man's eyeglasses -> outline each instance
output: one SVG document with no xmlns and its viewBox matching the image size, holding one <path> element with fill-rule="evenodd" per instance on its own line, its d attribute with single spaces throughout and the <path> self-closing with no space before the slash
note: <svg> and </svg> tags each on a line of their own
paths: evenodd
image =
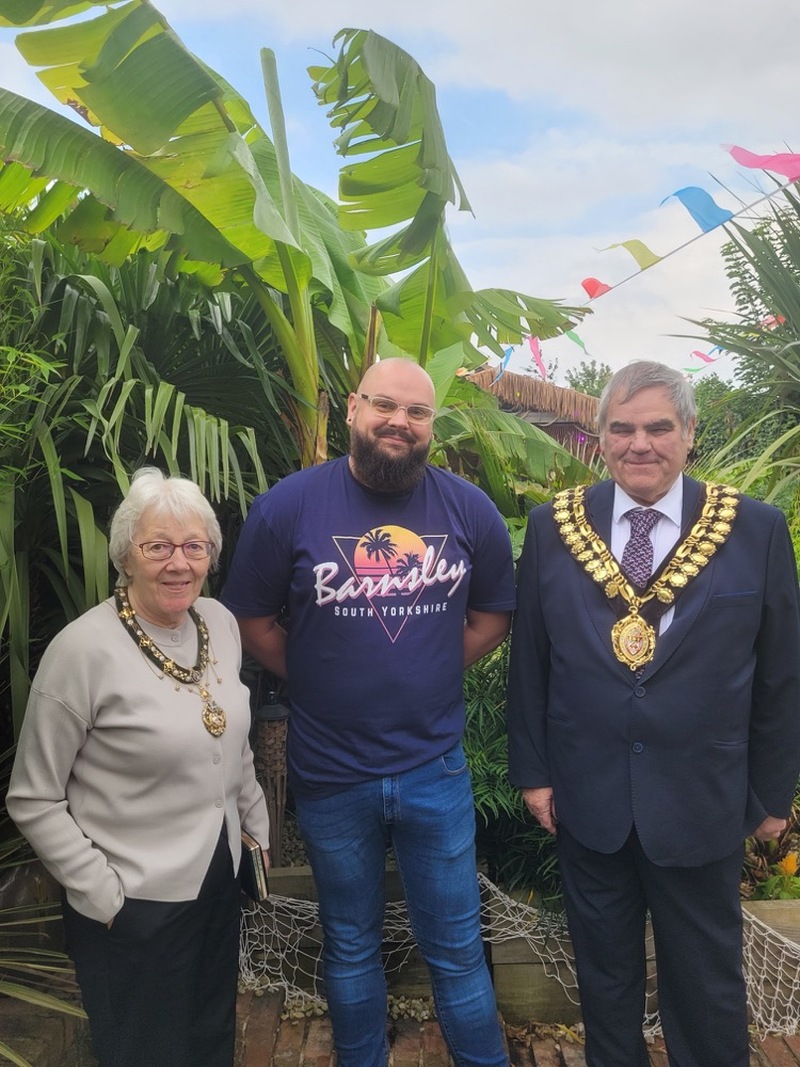
<svg viewBox="0 0 800 1067">
<path fill-rule="evenodd" d="M 164 561 L 171 558 L 177 548 L 181 549 L 185 558 L 189 560 L 199 560 L 209 557 L 213 550 L 213 544 L 205 541 L 190 541 L 177 545 L 167 541 L 151 541 L 142 543 L 132 543 L 139 548 L 145 558 L 158 561 Z"/>
<path fill-rule="evenodd" d="M 434 417 L 436 411 L 427 405 L 421 404 L 402 405 L 390 398 L 377 395 L 370 396 L 359 392 L 358 396 L 368 402 L 371 410 L 381 417 L 388 418 L 392 416 L 400 409 L 404 410 L 409 421 L 417 423 L 430 423 Z"/>
</svg>

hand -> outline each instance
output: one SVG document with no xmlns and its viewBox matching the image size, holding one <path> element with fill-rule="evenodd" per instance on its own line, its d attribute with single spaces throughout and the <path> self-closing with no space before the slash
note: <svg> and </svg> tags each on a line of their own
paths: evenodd
<svg viewBox="0 0 800 1067">
<path fill-rule="evenodd" d="M 542 787 L 540 788 L 531 788 L 522 790 L 523 799 L 529 811 L 544 829 L 550 833 L 555 834 L 556 830 L 557 819 L 553 797 L 553 791 L 551 787 Z"/>
<path fill-rule="evenodd" d="M 270 858 L 268 849 L 262 847 L 262 854 L 266 870 L 269 871 L 270 867 Z"/>
<path fill-rule="evenodd" d="M 767 842 L 765 841 L 777 840 L 780 835 L 787 827 L 787 820 L 768 816 L 756 829 L 752 835 L 756 840 Z"/>
</svg>

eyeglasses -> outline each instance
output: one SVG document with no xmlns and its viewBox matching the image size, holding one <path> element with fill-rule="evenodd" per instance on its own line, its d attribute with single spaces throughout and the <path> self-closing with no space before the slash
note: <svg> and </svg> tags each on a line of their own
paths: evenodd
<svg viewBox="0 0 800 1067">
<path fill-rule="evenodd" d="M 421 404 L 401 405 L 392 399 L 382 396 L 359 393 L 359 397 L 367 401 L 372 411 L 383 418 L 388 418 L 394 415 L 400 409 L 404 410 L 409 421 L 417 423 L 426 423 L 431 422 L 435 415 L 435 410 L 427 405 Z"/>
<path fill-rule="evenodd" d="M 178 545 L 167 541 L 151 541 L 143 543 L 131 543 L 140 549 L 145 558 L 158 561 L 164 561 L 170 559 L 177 548 L 181 549 L 185 558 L 189 560 L 200 560 L 210 556 L 214 547 L 212 543 L 204 541 L 189 541 Z"/>
</svg>

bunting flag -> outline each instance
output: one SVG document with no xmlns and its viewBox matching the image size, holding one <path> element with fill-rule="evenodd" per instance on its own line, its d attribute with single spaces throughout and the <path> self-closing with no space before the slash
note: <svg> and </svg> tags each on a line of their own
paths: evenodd
<svg viewBox="0 0 800 1067">
<path fill-rule="evenodd" d="M 499 371 L 492 383 L 493 384 L 500 380 L 506 369 L 514 349 L 510 346 L 505 349 L 504 356 L 499 368 Z"/>
<path fill-rule="evenodd" d="M 632 239 L 607 246 L 599 251 L 609 250 L 619 247 L 623 247 L 631 254 L 642 271 L 660 261 L 661 257 L 652 252 L 643 242 L 637 239 Z"/>
<path fill-rule="evenodd" d="M 734 217 L 732 212 L 717 205 L 711 195 L 701 188 L 691 186 L 677 190 L 661 201 L 662 205 L 673 196 L 680 201 L 703 232 L 707 232 L 728 221 Z"/>
<path fill-rule="evenodd" d="M 688 186 L 677 190 L 662 200 L 661 205 L 673 196 L 680 201 L 700 228 L 701 233 L 663 257 L 655 253 L 637 238 L 615 243 L 597 251 L 605 251 L 621 247 L 627 250 L 636 262 L 640 273 L 690 244 L 704 234 L 736 218 L 742 211 L 733 212 L 718 205 L 712 196 L 700 187 Z M 789 183 L 800 180 L 800 153 L 778 153 L 770 155 L 758 155 L 739 146 L 723 145 L 735 161 L 743 166 L 773 171 L 788 179 L 787 184 L 779 187 L 777 192 L 781 192 Z M 610 285 L 594 277 L 586 277 L 580 283 L 591 302 L 629 279 L 625 278 Z M 712 354 L 718 350 L 721 356 L 727 352 L 717 345 L 706 353 L 695 350 L 690 354 L 699 359 L 703 365 L 683 369 L 687 375 L 694 375 L 717 360 Z M 531 336 L 528 340 L 535 364 L 543 380 L 548 376 L 541 355 L 538 339 Z M 776 329 L 786 321 L 781 315 L 767 315 L 758 324 L 768 331 Z M 564 331 L 568 337 L 588 354 L 586 346 L 574 331 Z M 532 367 L 528 364 L 522 373 L 532 373 Z M 771 192 L 755 203 L 775 195 Z"/>
<path fill-rule="evenodd" d="M 768 170 L 784 176 L 791 181 L 800 180 L 800 154 L 786 153 L 780 153 L 769 155 L 758 155 L 738 146 L 725 146 L 734 160 L 742 166 L 750 168 Z"/>
<path fill-rule="evenodd" d="M 695 374 L 705 369 L 705 366 L 715 363 L 722 355 L 726 354 L 726 350 L 719 345 L 715 345 L 706 352 L 695 350 L 691 352 L 691 356 L 698 358 L 704 365 L 699 367 L 683 368 L 687 373 Z M 719 356 L 714 356 L 715 351 L 719 353 Z"/>
<path fill-rule="evenodd" d="M 593 277 L 590 277 L 583 280 L 581 284 L 584 289 L 591 300 L 596 298 L 611 290 L 611 286 L 604 283 Z"/>
<path fill-rule="evenodd" d="M 575 331 L 571 330 L 567 330 L 564 335 L 577 344 L 588 356 L 588 351 L 585 344 Z"/>
<path fill-rule="evenodd" d="M 542 358 L 539 340 L 538 337 L 530 336 L 527 340 L 532 353 L 533 359 L 543 380 L 546 380 L 547 376 L 546 368 Z"/>
<path fill-rule="evenodd" d="M 769 315 L 760 321 L 759 325 L 768 330 L 773 330 L 787 321 L 783 315 Z"/>
</svg>

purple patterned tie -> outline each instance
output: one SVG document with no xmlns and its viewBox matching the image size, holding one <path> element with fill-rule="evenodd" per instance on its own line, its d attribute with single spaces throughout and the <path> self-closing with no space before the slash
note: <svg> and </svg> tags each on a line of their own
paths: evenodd
<svg viewBox="0 0 800 1067">
<path fill-rule="evenodd" d="M 649 536 L 650 532 L 661 517 L 661 513 L 653 509 L 635 508 L 624 513 L 630 522 L 631 531 L 629 539 L 625 546 L 620 563 L 623 571 L 635 584 L 642 587 L 646 585 L 651 575 L 653 567 L 653 546 Z"/>
</svg>

